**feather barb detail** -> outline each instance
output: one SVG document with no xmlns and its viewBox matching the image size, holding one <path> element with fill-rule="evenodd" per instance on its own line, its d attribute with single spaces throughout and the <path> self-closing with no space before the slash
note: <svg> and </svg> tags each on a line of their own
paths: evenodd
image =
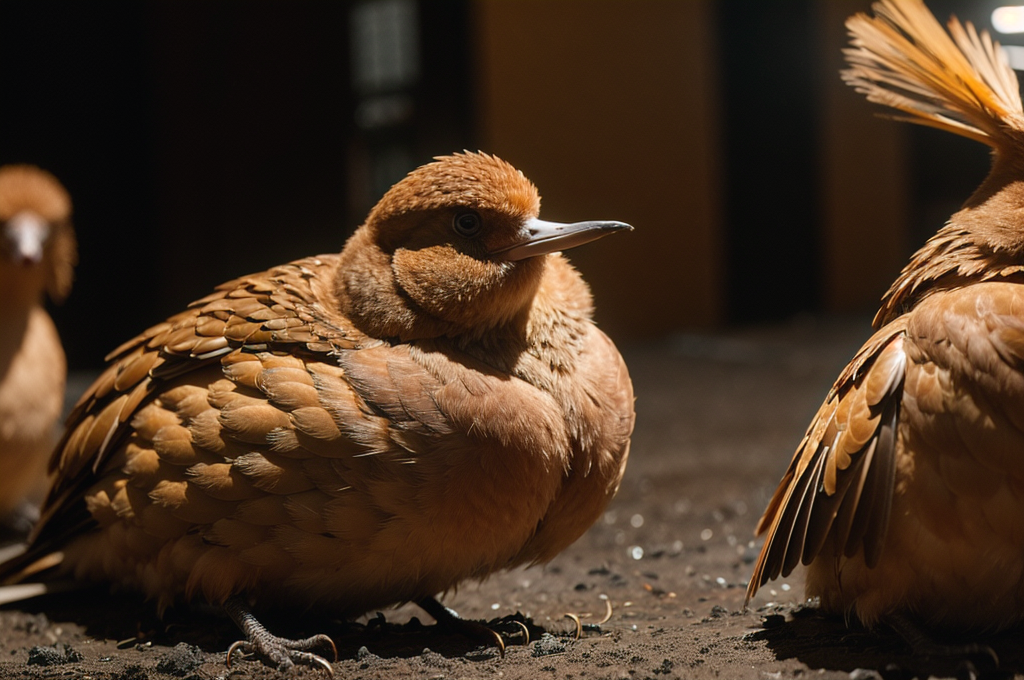
<svg viewBox="0 0 1024 680">
<path fill-rule="evenodd" d="M 873 102 L 889 106 L 908 114 L 896 118 L 949 131 L 1000 149 L 1017 142 L 1024 133 L 1024 116 L 1017 78 L 1000 46 L 985 30 L 979 34 L 970 22 L 963 24 L 953 16 L 946 32 L 921 0 L 882 0 L 873 5 L 873 18 L 861 13 L 850 18 L 846 24 L 851 37 L 851 47 L 843 51 L 850 67 L 842 72 L 842 79 Z"/>
</svg>

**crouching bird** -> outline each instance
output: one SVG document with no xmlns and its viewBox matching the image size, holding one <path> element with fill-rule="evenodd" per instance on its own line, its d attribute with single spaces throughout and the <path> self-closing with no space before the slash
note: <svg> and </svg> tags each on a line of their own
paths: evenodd
<svg viewBox="0 0 1024 680">
<path fill-rule="evenodd" d="M 252 616 L 259 607 L 353 615 L 395 603 L 416 602 L 439 620 L 448 616 L 434 596 L 462 582 L 515 566 L 549 561 L 593 524 L 617 490 L 625 466 L 634 419 L 632 387 L 625 364 L 612 342 L 593 324 L 591 294 L 581 277 L 558 251 L 631 227 L 619 222 L 552 223 L 538 220 L 539 193 L 523 175 L 505 162 L 480 152 L 445 156 L 415 170 L 389 190 L 338 254 L 310 257 L 232 281 L 110 353 L 108 367 L 77 404 L 50 464 L 55 478 L 28 551 L 1 569 L 9 581 L 60 575 L 142 591 L 162 608 L 181 600 L 222 604 L 247 636 L 240 647 L 281 668 L 301 663 L 331 666 L 311 649 L 332 644 L 323 635 L 297 642 L 273 636 Z"/>
<path fill-rule="evenodd" d="M 70 221 L 71 203 L 67 192 L 52 175 L 31 165 L 11 165 L 0 168 L 0 522 L 23 536 L 27 534 L 35 507 L 21 505 L 32 494 L 37 505 L 45 492 L 47 462 L 56 440 L 58 423 L 63 406 L 66 375 L 65 355 L 56 330 L 42 303 L 47 293 L 53 301 L 62 301 L 70 291 L 76 256 L 75 236 Z"/>
<path fill-rule="evenodd" d="M 957 133 L 993 147 L 992 172 L 962 208 L 914 256 L 885 295 L 870 338 L 839 377 L 809 427 L 757 528 L 767 536 L 748 587 L 747 600 L 769 580 L 807 564 L 806 595 L 820 598 L 822 610 L 853 615 L 868 627 L 885 620 L 895 627 L 970 632 L 996 631 L 1024 620 L 1024 368 L 1024 120 L 1017 80 L 999 46 L 985 33 L 951 19 L 946 33 L 920 0 L 884 0 L 874 5 L 874 17 L 858 14 L 846 22 L 852 37 L 844 79 L 870 99 L 900 110 L 908 120 Z"/>
</svg>

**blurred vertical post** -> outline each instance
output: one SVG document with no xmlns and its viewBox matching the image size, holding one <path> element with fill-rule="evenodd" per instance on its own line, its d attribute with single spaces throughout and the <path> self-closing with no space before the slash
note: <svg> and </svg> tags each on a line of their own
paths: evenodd
<svg viewBox="0 0 1024 680">
<path fill-rule="evenodd" d="M 844 24 L 847 17 L 870 8 L 871 0 L 831 0 L 816 4 L 821 69 L 819 73 L 821 118 L 819 129 L 823 253 L 822 272 L 824 309 L 834 312 L 858 312 L 877 309 L 880 298 L 906 262 L 910 250 L 922 244 L 909 244 L 908 126 L 879 117 L 881 108 L 866 101 L 840 79 L 839 71 L 846 66 L 841 52 L 848 42 Z"/>
</svg>

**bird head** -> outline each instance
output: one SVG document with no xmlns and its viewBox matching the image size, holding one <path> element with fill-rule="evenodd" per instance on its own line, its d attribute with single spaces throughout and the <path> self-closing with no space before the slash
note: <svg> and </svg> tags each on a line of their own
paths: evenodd
<svg viewBox="0 0 1024 680">
<path fill-rule="evenodd" d="M 30 165 L 9 165 L 0 168 L 0 267 L 18 286 L 35 298 L 44 287 L 54 301 L 62 301 L 70 291 L 77 254 L 75 236 L 70 222 L 71 202 L 67 192 L 50 173 Z M 39 282 L 34 288 L 30 282 Z"/>
<path fill-rule="evenodd" d="M 442 157 L 411 172 L 386 193 L 343 249 L 335 285 L 344 312 L 365 332 L 376 337 L 408 339 L 485 332 L 519 317 L 529 306 L 543 277 L 546 255 L 579 245 L 630 226 L 619 222 L 556 223 L 539 220 L 540 198 L 536 188 L 523 174 L 504 161 L 486 154 L 469 152 Z"/>
</svg>

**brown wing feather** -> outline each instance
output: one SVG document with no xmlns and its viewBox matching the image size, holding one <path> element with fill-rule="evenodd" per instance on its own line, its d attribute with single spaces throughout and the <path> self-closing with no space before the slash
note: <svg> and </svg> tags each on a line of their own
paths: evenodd
<svg viewBox="0 0 1024 680">
<path fill-rule="evenodd" d="M 891 505 L 895 467 L 895 430 L 899 417 L 905 362 L 903 350 L 904 322 L 896 322 L 876 333 L 841 374 L 810 426 L 759 524 L 757 533 L 768 533 L 748 587 L 747 600 L 768 580 L 789 574 L 799 563 L 809 564 L 829 543 L 848 556 L 863 547 L 869 564 L 876 563 L 885 537 Z"/>
<path fill-rule="evenodd" d="M 57 478 L 44 505 L 32 550 L 6 570 L 8 574 L 60 543 L 58 538 L 80 530 L 91 521 L 82 503 L 82 491 L 94 482 L 110 455 L 131 431 L 130 424 L 156 388 L 175 378 L 218 363 L 226 375 L 241 373 L 239 366 L 255 352 L 284 350 L 325 360 L 332 353 L 373 343 L 325 305 L 331 301 L 330 283 L 338 256 L 327 255 L 298 261 L 223 284 L 214 293 L 193 303 L 187 310 L 151 328 L 107 355 L 109 366 L 80 399 L 69 418 L 66 430 L 50 461 L 50 470 Z M 313 414 L 306 414 L 307 428 L 312 428 Z M 257 361 L 257 375 L 265 367 Z"/>
</svg>

